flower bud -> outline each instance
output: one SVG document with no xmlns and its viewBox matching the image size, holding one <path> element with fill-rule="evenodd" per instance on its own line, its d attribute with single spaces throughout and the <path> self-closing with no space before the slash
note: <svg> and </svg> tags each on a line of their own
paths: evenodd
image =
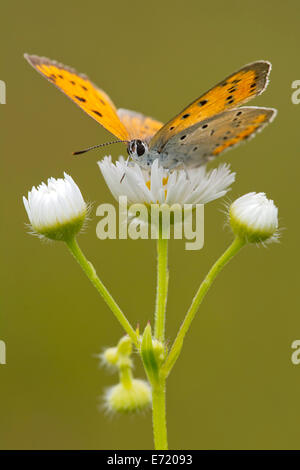
<svg viewBox="0 0 300 470">
<path fill-rule="evenodd" d="M 117 366 L 118 358 L 118 352 L 116 347 L 110 347 L 105 350 L 101 356 L 103 360 L 104 363 L 109 366 Z"/>
<path fill-rule="evenodd" d="M 139 379 L 132 379 L 129 385 L 125 386 L 122 382 L 108 389 L 105 396 L 105 403 L 108 410 L 118 412 L 127 413 L 136 411 L 140 411 L 148 407 L 151 403 L 151 388 L 147 382 Z"/>
<path fill-rule="evenodd" d="M 165 358 L 165 350 L 164 346 L 162 342 L 156 339 L 153 339 L 152 341 L 154 353 L 157 359 L 158 363 L 162 363 Z"/>
<path fill-rule="evenodd" d="M 66 241 L 71 239 L 79 232 L 83 225 L 87 212 L 87 206 L 77 185 L 70 176 L 64 173 L 64 179 L 59 179 L 49 178 L 47 184 L 41 183 L 38 187 L 34 187 L 28 193 L 28 198 L 23 197 L 23 201 L 33 230 L 38 235 L 54 240 L 61 240 Z"/>
<path fill-rule="evenodd" d="M 149 323 L 145 329 L 143 334 L 141 348 L 141 354 L 145 369 L 150 382 L 152 383 L 159 380 L 159 372 L 160 366 L 163 361 L 165 356 L 165 352 L 163 344 L 159 341 L 152 338 L 151 327 Z"/>
<path fill-rule="evenodd" d="M 241 197 L 232 203 L 229 209 L 229 218 L 231 227 L 235 235 L 247 242 L 256 243 L 267 241 L 272 241 L 277 238 L 278 220 L 278 210 L 273 201 L 268 199 L 264 193 L 256 193 L 252 192 Z"/>
<path fill-rule="evenodd" d="M 132 351 L 132 341 L 129 336 L 125 335 L 127 336 L 122 337 L 119 342 L 117 347 L 118 353 L 118 354 L 122 355 L 127 356 L 131 355 Z"/>
</svg>

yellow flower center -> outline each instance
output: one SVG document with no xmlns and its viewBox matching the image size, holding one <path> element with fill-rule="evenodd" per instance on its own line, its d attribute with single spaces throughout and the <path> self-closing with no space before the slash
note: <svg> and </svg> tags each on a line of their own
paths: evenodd
<svg viewBox="0 0 300 470">
<path fill-rule="evenodd" d="M 163 177 L 162 184 L 163 182 L 163 186 L 165 186 L 167 184 L 169 176 L 165 176 L 167 177 Z M 151 189 L 151 180 L 148 180 L 146 183 L 146 185 L 150 191 Z"/>
</svg>

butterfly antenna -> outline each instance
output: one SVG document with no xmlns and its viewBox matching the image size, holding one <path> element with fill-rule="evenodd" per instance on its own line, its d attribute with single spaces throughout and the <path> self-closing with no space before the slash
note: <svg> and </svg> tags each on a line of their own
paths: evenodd
<svg viewBox="0 0 300 470">
<path fill-rule="evenodd" d="M 77 155 L 82 154 L 94 149 L 105 146 L 118 143 L 129 143 L 129 141 L 125 140 L 120 140 L 116 141 L 108 142 L 104 143 L 89 147 L 89 148 L 78 151 L 72 153 L 73 155 Z"/>
</svg>

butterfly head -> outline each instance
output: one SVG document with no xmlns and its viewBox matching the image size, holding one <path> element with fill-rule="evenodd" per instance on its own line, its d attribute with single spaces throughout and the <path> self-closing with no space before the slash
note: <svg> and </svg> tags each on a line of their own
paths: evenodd
<svg viewBox="0 0 300 470">
<path fill-rule="evenodd" d="M 136 162 L 141 166 L 145 167 L 149 166 L 147 162 L 148 162 L 148 158 L 147 158 L 149 154 L 148 147 L 147 143 L 139 139 L 133 139 L 135 140 L 131 140 L 128 144 L 127 151 L 132 160 Z"/>
</svg>

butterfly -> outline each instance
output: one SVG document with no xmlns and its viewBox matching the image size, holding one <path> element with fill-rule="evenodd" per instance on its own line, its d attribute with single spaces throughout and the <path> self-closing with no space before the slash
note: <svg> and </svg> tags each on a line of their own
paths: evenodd
<svg viewBox="0 0 300 470">
<path fill-rule="evenodd" d="M 246 65 L 223 80 L 183 109 L 179 114 L 165 124 L 137 112 L 124 109 L 117 109 L 108 95 L 91 82 L 87 76 L 78 73 L 71 68 L 46 58 L 25 54 L 26 60 L 40 73 L 62 91 L 83 110 L 117 138 L 119 142 L 126 143 L 129 157 L 143 168 L 149 168 L 157 157 L 161 166 L 170 170 L 178 167 L 191 168 L 200 166 L 215 158 L 228 149 L 253 136 L 274 118 L 277 113 L 276 109 L 263 107 L 239 107 L 240 105 L 261 94 L 267 86 L 271 65 L 268 61 L 257 61 Z M 73 154 L 79 154 L 107 144 L 100 144 Z"/>
</svg>

